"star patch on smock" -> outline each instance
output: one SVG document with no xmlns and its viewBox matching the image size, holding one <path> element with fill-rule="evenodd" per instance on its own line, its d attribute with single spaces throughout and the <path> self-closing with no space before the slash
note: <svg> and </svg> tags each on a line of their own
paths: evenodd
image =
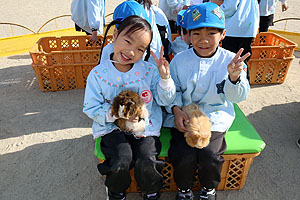
<svg viewBox="0 0 300 200">
<path fill-rule="evenodd" d="M 193 20 L 194 21 L 198 20 L 201 16 L 200 12 L 196 9 L 195 8 L 192 12 L 192 16 Z"/>
<path fill-rule="evenodd" d="M 221 7 L 216 7 L 216 8 L 211 11 L 211 12 L 217 16 L 221 21 L 222 19 L 222 14 L 220 8 Z"/>
<path fill-rule="evenodd" d="M 223 93 L 224 95 L 224 90 L 225 80 L 224 80 L 220 83 L 216 84 L 217 90 L 217 94 Z"/>
</svg>

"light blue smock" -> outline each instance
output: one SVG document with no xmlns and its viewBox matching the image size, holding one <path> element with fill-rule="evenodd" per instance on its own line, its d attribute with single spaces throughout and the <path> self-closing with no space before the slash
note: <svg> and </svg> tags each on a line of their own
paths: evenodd
<svg viewBox="0 0 300 200">
<path fill-rule="evenodd" d="M 261 0 L 259 4 L 259 5 L 260 16 L 268 16 L 275 13 L 276 8 L 276 4 L 277 0 Z M 286 0 L 280 0 L 280 1 L 282 4 L 286 2 Z"/>
<path fill-rule="evenodd" d="M 111 61 L 107 60 L 92 69 L 87 79 L 87 83 L 85 91 L 84 103 L 83 108 L 83 112 L 94 121 L 92 126 L 94 139 L 109 133 L 119 128 L 112 122 L 107 122 L 106 115 L 110 108 L 114 97 L 118 95 L 122 91 L 126 89 L 132 90 L 140 95 L 146 103 L 146 107 L 149 113 L 149 123 L 145 131 L 145 136 L 159 136 L 162 123 L 162 111 L 160 106 L 166 106 L 171 104 L 175 98 L 175 86 L 173 81 L 171 78 L 167 80 L 167 88 L 163 88 L 161 82 L 160 75 L 156 66 L 142 60 L 140 60 L 136 63 L 133 66 L 128 72 L 119 72 L 114 66 Z"/>
<path fill-rule="evenodd" d="M 250 88 L 248 81 L 246 78 L 246 73 L 247 65 L 243 65 L 243 70 L 240 76 L 240 82 L 236 84 L 231 83 L 228 77 L 227 65 L 234 59 L 235 54 L 218 46 L 216 53 L 211 58 L 202 58 L 196 55 L 193 48 L 184 51 L 176 55 L 173 59 L 170 66 L 171 74 L 176 86 L 176 100 L 171 105 L 166 107 L 168 113 L 172 113 L 171 109 L 174 105 L 181 107 L 194 103 L 198 104 L 202 110 L 210 119 L 212 123 L 211 130 L 223 132 L 228 130 L 232 123 L 235 117 L 233 103 L 237 103 L 246 99 L 248 95 Z M 169 127 L 174 127 L 174 116 L 170 114 L 164 122 L 164 126 Z"/>
<path fill-rule="evenodd" d="M 172 42 L 171 47 L 171 51 L 174 55 L 174 56 L 179 53 L 189 48 L 189 45 L 186 44 L 184 40 L 183 40 L 181 36 L 177 36 L 179 37 L 176 37 L 174 41 Z"/>
<path fill-rule="evenodd" d="M 169 21 L 170 20 L 176 21 L 177 17 L 177 13 L 181 10 L 182 10 L 184 5 L 190 6 L 190 0 L 159 0 L 159 7 L 166 15 Z"/>
<path fill-rule="evenodd" d="M 98 29 L 97 34 L 103 34 L 103 26 L 105 22 L 105 0 L 73 0 L 71 5 L 71 9 L 72 19 L 79 27 L 88 32 L 92 34 L 92 30 L 90 29 Z"/>
<path fill-rule="evenodd" d="M 224 12 L 225 18 L 225 20 L 226 36 L 235 37 L 256 37 L 257 31 L 258 33 L 259 23 L 259 8 L 257 0 L 225 0 L 223 4 L 220 6 Z"/>
</svg>

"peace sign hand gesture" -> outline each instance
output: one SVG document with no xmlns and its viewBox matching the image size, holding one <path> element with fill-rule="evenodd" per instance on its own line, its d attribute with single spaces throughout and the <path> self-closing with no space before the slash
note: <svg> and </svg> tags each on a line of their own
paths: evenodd
<svg viewBox="0 0 300 200">
<path fill-rule="evenodd" d="M 157 67 L 159 71 L 160 75 L 162 79 L 166 79 L 170 78 L 170 66 L 167 60 L 163 56 L 163 47 L 162 45 L 160 53 L 160 57 L 159 61 L 155 54 L 151 51 L 151 55 L 152 55 L 157 65 Z"/>
<path fill-rule="evenodd" d="M 232 60 L 227 67 L 230 78 L 230 80 L 234 82 L 235 81 L 240 77 L 240 73 L 242 72 L 243 68 L 243 61 L 251 55 L 249 52 L 244 55 L 245 56 L 240 57 L 244 49 L 242 47 L 237 53 L 236 55 Z"/>
</svg>

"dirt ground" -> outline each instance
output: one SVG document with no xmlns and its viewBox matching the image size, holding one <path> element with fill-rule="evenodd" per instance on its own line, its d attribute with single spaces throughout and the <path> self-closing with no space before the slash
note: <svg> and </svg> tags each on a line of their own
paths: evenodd
<svg viewBox="0 0 300 200">
<path fill-rule="evenodd" d="M 84 94 L 84 89 L 56 92 L 41 92 L 36 78 L 31 66 L 32 61 L 28 53 L 6 57 L 0 57 L 0 178 L 0 200 L 32 200 L 49 199 L 58 200 L 62 199 L 75 200 L 105 200 L 104 178 L 98 173 L 96 166 L 98 161 L 93 154 L 94 148 L 94 142 L 91 132 L 92 121 L 82 113 L 82 106 Z M 286 81 L 282 84 L 268 85 L 252 85 L 248 100 L 238 104 L 266 143 L 266 147 L 259 156 L 255 158 L 249 172 L 245 187 L 238 191 L 218 191 L 218 199 L 229 200 L 254 200 L 269 199 L 276 200 L 287 199 L 296 200 L 300 199 L 299 187 L 300 183 L 300 172 L 299 168 L 300 156 L 300 150 L 296 145 L 296 140 L 300 138 L 300 52 L 295 52 L 295 57 L 289 70 Z M 51 15 L 68 14 L 71 0 L 63 2 L 56 0 L 37 1 L 33 0 L 26 4 L 24 0 L 19 0 L 14 2 L 0 2 L 0 10 L 8 10 L 5 18 L 15 22 L 19 16 L 26 16 L 22 20 L 32 26 L 39 24 L 52 17 Z M 300 7 L 296 0 L 289 0 L 290 13 L 277 12 L 279 17 L 297 17 Z M 50 12 L 41 11 L 37 14 L 42 19 L 38 22 L 32 16 L 36 8 L 45 9 L 45 5 L 51 5 L 51 7 L 46 7 Z M 162 193 L 162 200 L 175 199 L 175 192 Z M 129 194 L 128 199 L 133 200 L 142 199 L 139 194 Z M 114 8 L 120 1 L 114 1 L 107 10 Z M 15 10 L 11 10 L 14 4 Z M 42 16 L 47 12 L 48 16 Z"/>
</svg>

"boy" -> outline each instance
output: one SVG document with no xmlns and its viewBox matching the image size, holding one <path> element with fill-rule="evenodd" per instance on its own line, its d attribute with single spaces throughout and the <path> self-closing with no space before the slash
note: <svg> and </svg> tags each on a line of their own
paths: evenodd
<svg viewBox="0 0 300 200">
<path fill-rule="evenodd" d="M 224 137 L 226 131 L 230 128 L 235 116 L 233 104 L 246 99 L 250 89 L 246 76 L 247 66 L 242 62 L 250 55 L 247 54 L 241 58 L 242 49 L 236 54 L 219 47 L 219 43 L 225 36 L 225 29 L 224 14 L 218 5 L 213 3 L 205 3 L 195 6 L 187 16 L 187 29 L 190 31 L 193 47 L 178 54 L 173 58 L 170 68 L 172 77 L 176 86 L 176 100 L 165 109 L 174 115 L 174 123 L 171 129 L 172 138 L 170 143 L 169 156 L 170 161 L 174 168 L 174 178 L 179 190 L 176 196 L 176 200 L 195 199 L 191 190 L 196 171 L 198 168 L 198 175 L 202 188 L 200 192 L 200 200 L 209 199 L 215 199 L 216 195 L 215 189 L 218 185 L 220 181 L 220 172 L 224 160 L 222 156 L 226 149 L 226 143 Z M 209 145 L 202 149 L 193 148 L 187 145 L 183 134 L 186 130 L 184 123 L 190 122 L 187 116 L 181 109 L 184 105 L 188 105 L 191 103 L 197 103 L 205 114 L 210 118 L 212 125 L 211 129 L 212 133 Z"/>
<path fill-rule="evenodd" d="M 182 10 L 178 12 L 176 24 L 177 26 L 177 30 L 179 35 L 172 43 L 171 51 L 174 55 L 174 56 L 178 53 L 187 49 L 191 47 L 191 39 L 190 34 L 188 30 L 186 30 L 186 19 L 187 11 L 190 10 L 190 9 L 186 10 Z"/>
</svg>

